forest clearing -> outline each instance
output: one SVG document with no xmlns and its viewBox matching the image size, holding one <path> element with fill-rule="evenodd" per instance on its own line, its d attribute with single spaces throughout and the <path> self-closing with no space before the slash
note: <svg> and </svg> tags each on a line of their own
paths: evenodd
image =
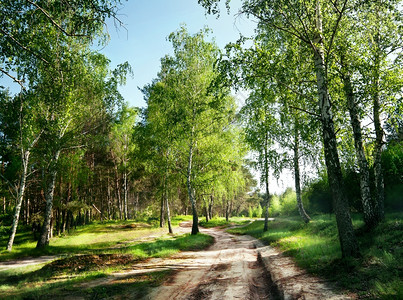
<svg viewBox="0 0 403 300">
<path fill-rule="evenodd" d="M 0 11 L 0 297 L 15 298 L 118 299 L 123 298 L 178 299 L 403 299 L 403 46 L 403 8 L 399 0 L 304 0 L 164 0 L 142 1 L 108 0 L 1 0 Z"/>
<path fill-rule="evenodd" d="M 373 236 L 364 233 L 359 237 L 360 243 L 365 250 L 361 259 L 345 263 L 338 259 L 339 250 L 334 221 L 327 216 L 318 217 L 313 220 L 310 228 L 305 228 L 303 221 L 296 218 L 288 218 L 270 221 L 273 226 L 266 234 L 262 234 L 263 221 L 235 218 L 227 222 L 223 219 L 213 219 L 209 227 L 200 231 L 206 235 L 192 237 L 189 233 L 191 229 L 190 215 L 173 219 L 175 235 L 168 235 L 166 229 L 130 221 L 90 225 L 73 230 L 70 234 L 52 241 L 47 251 L 37 252 L 33 237 L 18 236 L 14 255 L 4 251 L 0 255 L 0 288 L 4 299 L 162 299 L 265 299 L 297 298 L 302 294 L 308 299 L 335 299 L 392 298 L 398 295 L 401 283 L 398 277 L 402 259 L 398 249 L 401 242 L 401 215 L 389 216 L 384 226 Z M 232 233 L 254 235 L 261 242 L 247 235 L 230 235 L 226 230 Z M 258 255 L 264 259 L 266 251 L 270 251 L 270 258 L 264 261 Z M 317 233 L 325 228 L 328 234 Z M 272 244 L 268 250 L 264 244 Z M 4 245 L 6 240 L 2 239 L 0 245 Z M 222 226 L 214 227 L 218 222 Z M 333 265 L 328 264 L 334 259 Z M 359 267 L 366 264 L 364 269 Z"/>
</svg>

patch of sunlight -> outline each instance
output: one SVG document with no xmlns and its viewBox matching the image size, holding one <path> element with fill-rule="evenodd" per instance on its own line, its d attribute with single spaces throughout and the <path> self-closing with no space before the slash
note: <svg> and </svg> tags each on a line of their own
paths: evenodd
<svg viewBox="0 0 403 300">
<path fill-rule="evenodd" d="M 174 254 L 179 252 L 179 250 L 175 249 L 162 249 L 157 252 L 152 254 L 151 257 L 167 257 Z"/>
</svg>

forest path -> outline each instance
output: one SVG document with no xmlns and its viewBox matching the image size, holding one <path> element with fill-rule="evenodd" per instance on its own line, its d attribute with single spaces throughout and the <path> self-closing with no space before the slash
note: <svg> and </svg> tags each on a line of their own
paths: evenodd
<svg viewBox="0 0 403 300">
<path fill-rule="evenodd" d="M 152 268 L 156 271 L 158 268 L 178 270 L 167 280 L 160 286 L 152 290 L 146 297 L 146 299 L 259 299 L 273 299 L 270 292 L 271 287 L 269 276 L 258 260 L 257 252 L 254 245 L 257 240 L 249 236 L 236 236 L 215 228 L 205 229 L 201 227 L 200 232 L 213 236 L 216 242 L 206 250 L 191 252 L 182 252 L 168 259 L 153 260 L 137 267 L 142 268 Z"/>
<path fill-rule="evenodd" d="M 213 236 L 215 240 L 214 244 L 205 250 L 180 252 L 168 258 L 153 258 L 134 265 L 128 269 L 118 273 L 114 273 L 105 278 L 101 278 L 76 286 L 80 289 L 86 289 L 110 285 L 127 280 L 131 277 L 158 271 L 169 270 L 175 271 L 159 286 L 153 289 L 142 299 L 168 299 L 172 300 L 189 299 L 274 299 L 271 295 L 271 289 L 270 278 L 259 261 L 255 245 L 256 239 L 249 236 L 236 236 L 217 228 L 200 228 L 200 232 Z M 183 222 L 180 231 L 191 232 L 191 222 Z M 118 300 L 122 296 L 126 299 L 138 299 L 138 295 L 124 294 L 113 298 Z"/>
</svg>

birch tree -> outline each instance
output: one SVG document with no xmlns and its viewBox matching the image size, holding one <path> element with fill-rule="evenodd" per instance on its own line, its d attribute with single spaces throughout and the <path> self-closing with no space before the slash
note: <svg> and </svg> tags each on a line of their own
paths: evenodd
<svg viewBox="0 0 403 300">
<path fill-rule="evenodd" d="M 264 24 L 275 31 L 294 36 L 307 45 L 316 75 L 316 84 L 318 99 L 318 110 L 322 126 L 322 135 L 327 169 L 333 196 L 333 205 L 335 213 L 343 257 L 359 257 L 359 251 L 352 224 L 347 198 L 343 187 L 342 174 L 337 145 L 336 132 L 334 126 L 332 107 L 332 102 L 329 94 L 327 70 L 333 49 L 335 36 L 339 30 L 340 20 L 344 17 L 349 4 L 348 0 L 340 2 L 314 1 L 303 2 L 297 1 L 283 1 L 252 0 L 243 2 L 241 12 L 257 19 L 259 23 Z M 219 1 L 198 1 L 204 6 L 210 9 L 217 7 Z"/>
</svg>

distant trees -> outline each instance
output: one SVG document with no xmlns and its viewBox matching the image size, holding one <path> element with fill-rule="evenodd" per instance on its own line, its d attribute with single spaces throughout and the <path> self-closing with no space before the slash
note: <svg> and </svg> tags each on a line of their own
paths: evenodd
<svg viewBox="0 0 403 300">
<path fill-rule="evenodd" d="M 239 133 L 231 123 L 235 116 L 235 103 L 227 90 L 217 90 L 209 91 L 212 82 L 216 76 L 214 65 L 219 53 L 218 49 L 213 43 L 205 41 L 207 30 L 203 30 L 192 36 L 183 27 L 177 31 L 171 34 L 169 38 L 174 48 L 174 56 L 167 56 L 162 59 L 162 64 L 158 79 L 144 89 L 148 106 L 144 113 L 144 122 L 146 129 L 147 135 L 151 140 L 155 153 L 161 156 L 160 160 L 159 169 L 165 170 L 162 182 L 165 197 L 169 193 L 168 180 L 174 173 L 181 174 L 186 183 L 187 192 L 193 215 L 193 221 L 192 234 L 196 234 L 198 230 L 198 222 L 197 199 L 220 196 L 224 199 L 228 211 L 231 201 L 242 188 L 243 182 L 241 170 L 242 162 L 245 151 L 242 141 L 238 137 Z"/>
</svg>

